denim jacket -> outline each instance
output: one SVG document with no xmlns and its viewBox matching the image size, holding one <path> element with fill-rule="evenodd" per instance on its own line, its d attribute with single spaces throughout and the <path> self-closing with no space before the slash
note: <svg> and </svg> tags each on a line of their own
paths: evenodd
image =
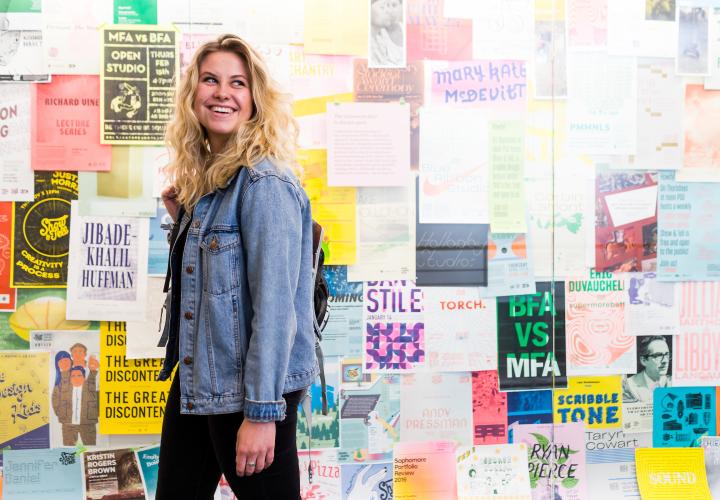
<svg viewBox="0 0 720 500">
<path fill-rule="evenodd" d="M 192 215 L 177 223 L 188 224 L 181 265 L 171 271 L 173 283 L 179 278 L 180 296 L 170 299 L 179 306 L 170 313 L 163 336 L 168 337 L 165 362 L 158 378 L 166 381 L 178 360 L 181 395 L 181 412 L 188 414 L 221 414 L 241 411 L 251 421 L 275 421 L 284 419 L 286 406 L 282 395 L 309 386 L 319 371 L 314 349 L 312 261 L 312 222 L 309 199 L 295 177 L 266 159 L 251 168 L 242 168 L 225 186 L 203 196 L 196 204 Z M 173 244 L 170 255 L 180 261 Z"/>
</svg>

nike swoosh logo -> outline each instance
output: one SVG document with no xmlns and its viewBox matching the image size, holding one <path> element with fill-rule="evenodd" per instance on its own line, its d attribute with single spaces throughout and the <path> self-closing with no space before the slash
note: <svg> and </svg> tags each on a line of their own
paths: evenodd
<svg viewBox="0 0 720 500">
<path fill-rule="evenodd" d="M 461 181 L 471 176 L 480 170 L 486 165 L 481 164 L 463 172 L 448 180 L 443 182 L 432 184 L 426 177 L 423 184 L 423 193 L 428 196 L 437 196 L 448 190 Z"/>
</svg>

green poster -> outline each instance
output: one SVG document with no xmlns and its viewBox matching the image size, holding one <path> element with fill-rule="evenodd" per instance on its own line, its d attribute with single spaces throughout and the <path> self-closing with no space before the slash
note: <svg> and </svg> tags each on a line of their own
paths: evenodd
<svg viewBox="0 0 720 500">
<path fill-rule="evenodd" d="M 114 0 L 113 17 L 114 15 L 114 24 L 136 24 L 153 25 L 157 24 L 157 0 Z"/>
<path fill-rule="evenodd" d="M 41 13 L 41 0 L 0 0 L 0 13 Z"/>
</svg>

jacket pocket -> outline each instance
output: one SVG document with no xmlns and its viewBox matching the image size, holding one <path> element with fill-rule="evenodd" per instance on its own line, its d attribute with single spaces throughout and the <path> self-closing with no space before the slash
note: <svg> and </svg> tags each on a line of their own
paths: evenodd
<svg viewBox="0 0 720 500">
<path fill-rule="evenodd" d="M 237 394 L 242 393 L 244 357 L 246 350 L 245 343 L 246 339 L 241 337 L 239 329 L 239 299 L 236 294 L 228 293 L 223 295 L 209 295 L 205 298 L 207 309 L 205 320 L 206 338 L 208 343 L 210 384 L 213 395 Z"/>
<path fill-rule="evenodd" d="M 212 294 L 223 294 L 239 286 L 238 273 L 237 269 L 240 256 L 240 237 L 237 229 L 211 229 L 200 242 L 203 271 L 203 291 Z"/>
</svg>

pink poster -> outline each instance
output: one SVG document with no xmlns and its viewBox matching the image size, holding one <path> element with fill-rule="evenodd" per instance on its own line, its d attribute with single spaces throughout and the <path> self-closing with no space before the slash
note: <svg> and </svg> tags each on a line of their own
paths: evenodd
<svg viewBox="0 0 720 500">
<path fill-rule="evenodd" d="M 604 49 L 607 45 L 607 20 L 608 0 L 567 0 L 567 18 L 568 48 L 573 49 Z"/>
<path fill-rule="evenodd" d="M 679 306 L 679 327 L 676 334 L 699 333 L 709 333 L 720 336 L 720 281 L 695 281 L 678 283 L 675 288 L 675 301 Z"/>
<path fill-rule="evenodd" d="M 625 308 L 623 291 L 624 283 L 621 277 L 610 273 L 598 273 L 591 271 L 589 277 L 566 280 L 566 323 L 567 367 L 568 375 L 574 376 L 585 375 L 607 375 L 636 373 L 636 338 L 625 334 Z"/>
<path fill-rule="evenodd" d="M 31 165 L 34 170 L 94 171 L 109 171 L 111 166 L 111 146 L 100 144 L 100 84 L 98 75 L 54 75 L 51 83 L 32 86 L 33 91 L 31 129 Z"/>
<path fill-rule="evenodd" d="M 432 60 L 466 60 L 472 58 L 472 20 L 468 19 L 449 18 L 443 17 L 443 0 L 409 0 L 407 16 L 407 55 L 408 61 L 427 59 Z"/>
<path fill-rule="evenodd" d="M 478 445 L 496 444 L 507 443 L 507 393 L 499 391 L 498 375 L 496 370 L 472 372 L 472 397 L 473 419 L 473 444 Z"/>
<path fill-rule="evenodd" d="M 0 202 L 0 311 L 14 311 L 16 306 L 16 288 L 11 288 L 10 283 L 10 271 L 11 263 L 10 256 L 12 232 L 12 202 Z"/>
<path fill-rule="evenodd" d="M 678 334 L 673 337 L 673 386 L 681 386 L 720 385 L 720 282 L 684 282 L 676 285 L 677 301 L 680 309 Z"/>
<path fill-rule="evenodd" d="M 686 86 L 684 117 L 684 157 L 683 168 L 688 169 L 703 169 L 709 173 L 713 173 L 714 177 L 699 180 L 717 180 L 720 175 L 720 152 L 717 147 L 720 136 L 720 122 L 718 118 L 720 114 L 720 94 L 715 90 L 705 90 L 702 84 L 692 84 Z"/>
<path fill-rule="evenodd" d="M 674 351 L 673 370 L 673 386 L 715 386 L 720 385 L 720 334 L 716 333 L 706 332 L 673 336 Z"/>
<path fill-rule="evenodd" d="M 525 112 L 527 98 L 526 85 L 526 68 L 524 60 L 467 60 L 465 61 L 439 62 L 433 64 L 430 79 L 430 92 L 432 104 L 482 108 L 496 111 Z"/>
</svg>

